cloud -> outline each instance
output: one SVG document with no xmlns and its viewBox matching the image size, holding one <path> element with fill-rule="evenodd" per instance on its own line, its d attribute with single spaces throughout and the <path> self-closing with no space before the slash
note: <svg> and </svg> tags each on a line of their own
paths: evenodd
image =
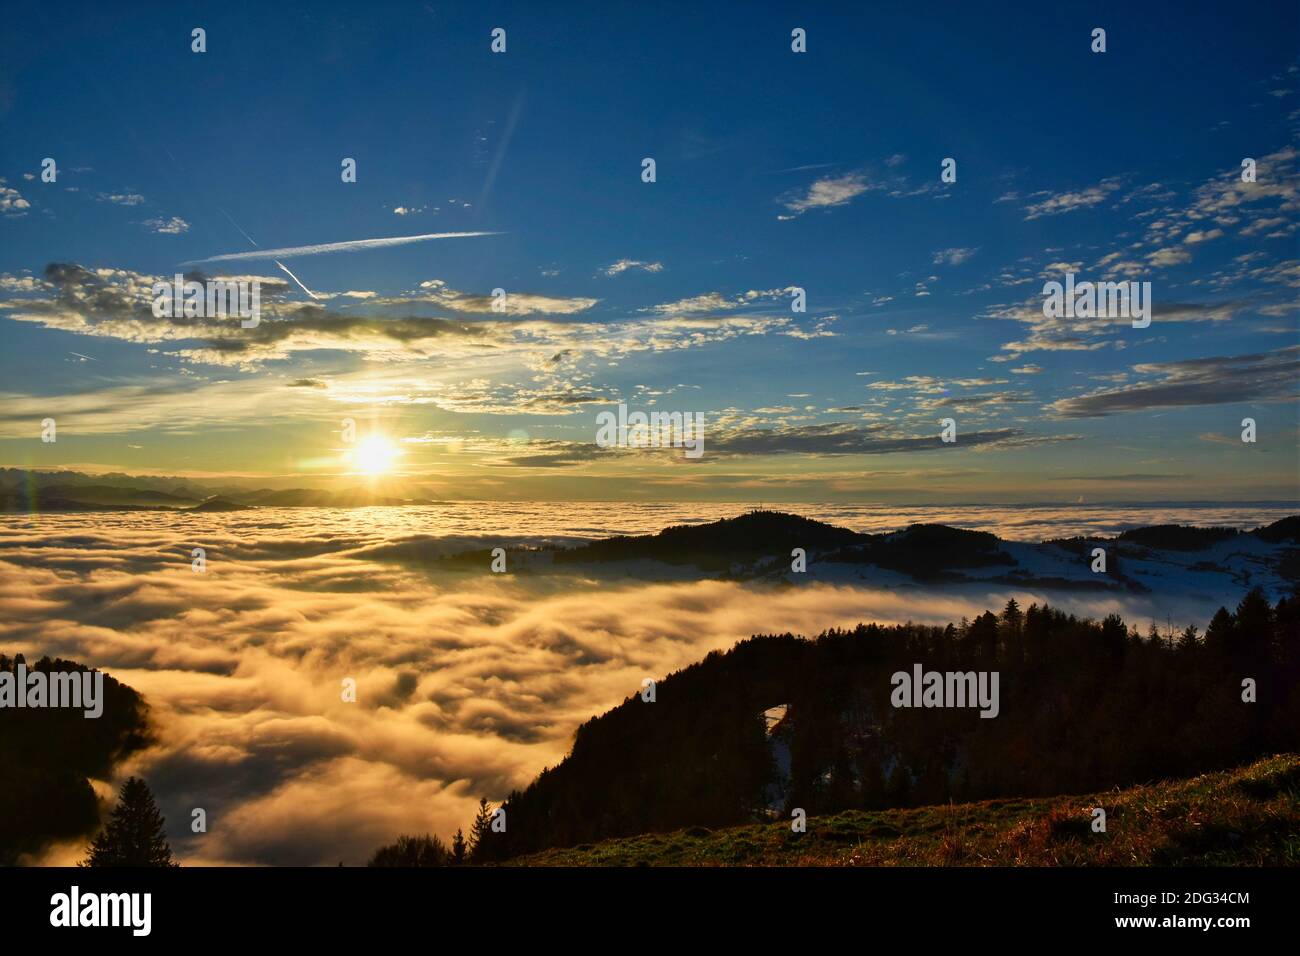
<svg viewBox="0 0 1300 956">
<path fill-rule="evenodd" d="M 1173 247 L 1156 250 L 1146 256 L 1147 262 L 1153 266 L 1159 268 L 1185 263 L 1191 261 L 1191 254 L 1184 249 Z"/>
<path fill-rule="evenodd" d="M 45 290 L 45 284 L 31 275 L 16 276 L 7 274 L 0 274 L 0 291 L 26 293 L 35 293 Z"/>
<path fill-rule="evenodd" d="M 706 457 L 713 456 L 802 454 L 815 456 L 876 455 L 935 450 L 950 451 L 958 446 L 942 441 L 937 424 L 933 435 L 905 435 L 884 424 L 863 425 L 852 423 L 819 423 L 806 425 L 735 429 L 730 431 L 711 428 L 706 437 Z M 1026 435 L 1019 429 L 1005 428 L 985 431 L 973 431 L 961 435 L 958 444 L 962 448 L 999 445 Z"/>
<path fill-rule="evenodd" d="M 960 265 L 975 255 L 979 248 L 965 248 L 955 247 L 941 250 L 933 255 L 933 264 Z"/>
<path fill-rule="evenodd" d="M 182 234 L 188 231 L 190 227 L 186 221 L 179 217 L 174 217 L 167 218 L 155 218 L 143 221 L 143 225 L 155 234 Z"/>
<path fill-rule="evenodd" d="M 1044 316 L 1042 296 L 1036 296 L 1019 305 L 994 307 L 984 315 L 988 318 L 1019 321 L 1029 327 L 1029 337 L 1004 343 L 1000 348 L 1017 359 L 1021 353 L 1035 351 L 1094 351 L 1106 348 L 1117 333 L 1125 333 L 1132 328 L 1132 319 L 1119 316 L 1084 318 L 1063 316 Z M 1244 301 L 1230 300 L 1213 303 L 1162 302 L 1157 296 L 1150 306 L 1152 325 L 1188 322 L 1228 322 L 1241 313 L 1250 304 Z"/>
<path fill-rule="evenodd" d="M 12 218 L 17 218 L 25 215 L 30 208 L 30 203 L 20 194 L 18 190 L 7 186 L 5 179 L 0 178 L 0 215 Z"/>
<path fill-rule="evenodd" d="M 1056 193 L 1036 194 L 1046 196 L 1024 207 L 1026 220 L 1032 220 L 1047 216 L 1058 215 L 1098 205 L 1108 199 L 1121 185 L 1119 178 L 1109 178 L 1094 186 L 1081 190 Z"/>
<path fill-rule="evenodd" d="M 1110 482 L 1159 481 L 1183 479 L 1190 477 L 1189 475 L 1173 473 L 1127 473 L 1122 474 L 1085 475 L 1079 476 L 1062 476 L 1051 479 L 1057 481 L 1099 481 Z"/>
<path fill-rule="evenodd" d="M 1295 219 L 1281 216 L 1273 217 L 1267 217 L 1257 219 L 1249 225 L 1241 230 L 1240 235 L 1245 236 L 1254 236 L 1262 234 L 1279 238 L 1295 231 L 1300 225 Z"/>
<path fill-rule="evenodd" d="M 1256 402 L 1295 401 L 1300 395 L 1300 346 L 1292 346 L 1270 352 L 1137 365 L 1132 370 L 1148 377 L 1147 381 L 1130 383 L 1118 388 L 1101 389 L 1084 395 L 1058 400 L 1048 407 L 1057 417 L 1070 418 L 1104 417 L 1115 414 L 1166 408 Z"/>
<path fill-rule="evenodd" d="M 766 299 L 771 299 L 790 293 L 790 288 L 785 289 L 752 290 L 730 297 L 716 291 L 653 306 L 645 310 L 665 315 L 691 314 L 733 310 L 745 307 Z"/>
<path fill-rule="evenodd" d="M 133 193 L 118 193 L 114 194 L 104 193 L 99 193 L 97 197 L 99 201 L 112 203 L 117 205 L 132 206 L 143 204 L 145 201 L 145 197 L 139 194 Z"/>
<path fill-rule="evenodd" d="M 449 288 L 444 280 L 428 280 L 420 284 L 421 294 L 405 297 L 377 300 L 382 304 L 417 302 L 421 301 L 435 303 L 453 311 L 476 313 L 492 313 L 508 315 L 549 314 L 573 314 L 587 310 L 598 303 L 599 299 L 582 297 L 564 298 L 517 292 L 508 292 L 500 299 L 491 295 L 479 295 L 461 292 Z"/>
<path fill-rule="evenodd" d="M 624 258 L 613 263 L 603 270 L 605 276 L 613 277 L 630 270 L 638 270 L 653 273 L 661 272 L 664 268 L 661 262 L 646 262 Z"/>
<path fill-rule="evenodd" d="M 849 173 L 838 176 L 828 176 L 817 179 L 803 194 L 792 194 L 783 200 L 783 205 L 795 216 L 801 215 L 809 210 L 831 208 L 844 205 L 871 189 L 863 173 Z"/>
<path fill-rule="evenodd" d="M 532 317 L 534 313 L 575 312 L 589 308 L 597 300 L 556 298 L 517 293 L 508 296 L 502 317 L 466 319 L 412 315 L 387 315 L 332 311 L 320 303 L 289 300 L 286 281 L 266 276 L 225 276 L 261 282 L 263 320 L 253 329 L 220 317 L 156 317 L 152 310 L 152 285 L 170 279 L 119 269 L 89 269 L 74 263 L 53 263 L 46 268 L 41 297 L 0 301 L 0 313 L 8 318 L 73 333 L 153 345 L 169 344 L 166 354 L 188 362 L 250 369 L 266 362 L 285 360 L 298 353 L 329 351 L 354 354 L 376 363 L 422 362 L 434 357 L 453 362 L 467 379 L 479 368 L 530 369 L 535 373 L 553 371 L 557 354 L 571 361 L 585 357 L 616 358 L 638 352 L 696 348 L 745 336 L 777 335 L 826 335 L 829 316 L 817 320 L 809 331 L 789 315 L 667 315 L 623 321 L 586 321 Z M 398 299 L 368 299 L 365 307 L 429 302 L 455 311 L 491 313 L 492 298 L 456 292 L 437 279 L 423 284 L 422 295 Z"/>
</svg>

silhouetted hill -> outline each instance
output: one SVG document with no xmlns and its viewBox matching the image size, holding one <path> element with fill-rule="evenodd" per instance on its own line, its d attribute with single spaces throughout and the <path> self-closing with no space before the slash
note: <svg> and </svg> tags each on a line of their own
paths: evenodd
<svg viewBox="0 0 1300 956">
<path fill-rule="evenodd" d="M 1168 524 L 1123 531 L 1116 540 L 1136 543 L 1149 547 L 1181 551 L 1191 551 L 1200 550 L 1224 540 L 1233 538 L 1242 533 L 1239 529 L 1222 527 L 1198 527 Z"/>
<path fill-rule="evenodd" d="M 245 510 L 253 506 L 241 504 L 219 496 L 214 496 L 187 510 L 198 512 L 223 512 Z"/>
<path fill-rule="evenodd" d="M 104 674 L 102 715 L 87 719 L 82 710 L 48 707 L 0 707 L 0 865 L 12 865 L 21 854 L 33 852 L 52 840 L 88 834 L 99 824 L 98 805 L 88 778 L 108 778 L 114 763 L 145 745 L 148 739 L 147 709 L 143 698 L 131 688 Z M 91 671 L 77 662 L 45 657 L 27 667 L 47 674 Z M 23 655 L 11 659 L 0 653 L 0 671 L 14 673 Z"/>
<path fill-rule="evenodd" d="M 1204 631 L 1142 635 L 1113 614 L 1100 623 L 1031 604 L 944 627 L 868 624 L 807 639 L 790 634 L 755 637 L 656 682 L 653 702 L 636 695 L 577 729 L 570 755 L 505 801 L 509 830 L 491 838 L 495 859 L 616 837 L 677 829 L 736 825 L 802 808 L 809 814 L 1080 792 L 1220 769 L 1267 754 L 1300 749 L 1300 599 L 1281 600 L 1274 609 L 1259 592 L 1250 592 L 1233 612 L 1222 609 Z M 975 706 L 899 707 L 893 698 L 896 673 L 911 674 L 917 665 L 930 672 L 998 675 L 998 701 L 987 718 Z M 1255 697 L 1244 699 L 1246 677 Z"/>
<path fill-rule="evenodd" d="M 827 555 L 825 561 L 872 565 L 907 574 L 917 580 L 928 581 L 959 578 L 958 571 L 966 569 L 1016 565 L 1015 560 L 1003 550 L 1001 540 L 992 533 L 960 529 L 937 524 L 913 524 L 900 533 L 870 536 L 864 544 Z"/>
<path fill-rule="evenodd" d="M 1269 525 L 1256 530 L 1253 534 L 1263 540 L 1269 542 L 1280 542 L 1287 541 L 1300 544 L 1300 514 L 1281 519 Z"/>
<path fill-rule="evenodd" d="M 184 507 L 194 504 L 196 499 L 156 490 L 109 485 L 65 484 L 44 485 L 40 490 L 40 496 L 55 499 L 71 500 L 86 504 L 130 505 Z"/>
<path fill-rule="evenodd" d="M 703 568 L 725 569 L 738 560 L 747 562 L 774 554 L 788 555 L 793 548 L 827 550 L 866 540 L 869 536 L 796 515 L 770 511 L 753 511 L 737 517 L 699 525 L 671 526 L 653 535 L 612 537 L 555 553 L 555 563 L 603 562 L 650 559 L 672 564 L 690 563 Z"/>
</svg>

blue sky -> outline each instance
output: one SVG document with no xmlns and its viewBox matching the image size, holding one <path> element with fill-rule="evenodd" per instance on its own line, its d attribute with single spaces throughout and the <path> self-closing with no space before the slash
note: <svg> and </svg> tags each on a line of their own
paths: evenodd
<svg viewBox="0 0 1300 956">
<path fill-rule="evenodd" d="M 444 497 L 607 497 L 923 501 L 1297 498 L 1297 329 L 1300 79 L 1295 5 L 1020 5 L 1002 12 L 905 4 L 870 11 L 771 3 L 699 13 L 690 5 L 370 4 L 81 6 L 8 15 L 0 63 L 0 464 L 138 473 L 240 476 L 271 485 L 353 482 L 356 470 L 338 430 L 345 415 L 401 451 L 385 480 Z M 184 327 L 148 313 L 147 285 L 219 254 L 371 238 L 468 231 L 498 234 L 281 260 L 321 299 L 308 298 L 269 259 L 198 267 L 264 278 L 277 314 L 248 336 L 228 321 Z M 1149 280 L 1156 312 L 1150 329 L 1086 318 L 1053 324 L 1041 316 L 1042 284 L 1071 270 L 1082 280 Z M 709 427 L 702 461 L 685 463 L 675 451 L 595 448 L 596 413 L 622 401 L 634 408 L 703 412 Z M 957 420 L 956 445 L 937 445 L 940 418 Z M 508 291 L 508 315 L 484 307 L 492 288 Z M 59 442 L 41 444 L 39 421 L 58 420 Z M 807 313 L 791 313 L 789 287 L 806 289 Z M 1257 183 L 1240 182 L 1242 158 L 1257 159 Z M 1239 441 L 1245 416 L 1258 420 L 1258 442 Z M 191 53 L 192 28 L 207 30 L 207 53 Z M 342 158 L 357 160 L 357 182 L 340 182 Z M 40 181 L 42 158 L 57 160 L 57 182 Z M 957 160 L 957 182 L 939 181 L 944 157 Z M 492 28 L 506 29 L 506 53 L 490 52 Z M 1106 29 L 1106 53 L 1090 52 L 1092 28 Z M 791 52 L 793 28 L 807 30 L 807 53 Z M 641 182 L 642 158 L 656 159 L 657 182 Z"/>
</svg>

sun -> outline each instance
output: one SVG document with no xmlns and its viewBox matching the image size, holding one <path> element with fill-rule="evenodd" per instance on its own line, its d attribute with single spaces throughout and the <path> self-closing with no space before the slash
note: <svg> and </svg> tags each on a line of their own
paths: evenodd
<svg viewBox="0 0 1300 956">
<path fill-rule="evenodd" d="M 356 471 L 371 475 L 381 475 L 391 470 L 400 454 L 400 449 L 387 437 L 380 435 L 371 435 L 359 442 L 351 453 L 351 460 Z"/>
</svg>

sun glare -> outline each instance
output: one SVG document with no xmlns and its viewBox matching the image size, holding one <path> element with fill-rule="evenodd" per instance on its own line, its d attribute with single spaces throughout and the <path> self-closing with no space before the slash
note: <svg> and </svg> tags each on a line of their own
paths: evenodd
<svg viewBox="0 0 1300 956">
<path fill-rule="evenodd" d="M 352 462 L 356 471 L 371 475 L 381 475 L 391 470 L 400 453 L 399 448 L 389 439 L 381 435 L 372 435 L 360 441 L 351 453 Z"/>
</svg>

